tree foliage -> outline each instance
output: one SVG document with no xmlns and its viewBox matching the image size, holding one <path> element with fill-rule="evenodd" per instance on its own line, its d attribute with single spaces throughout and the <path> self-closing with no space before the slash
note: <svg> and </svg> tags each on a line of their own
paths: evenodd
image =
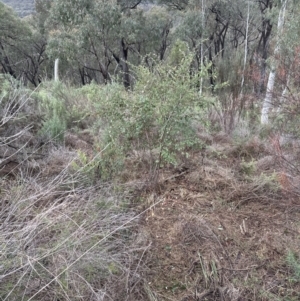
<svg viewBox="0 0 300 301">
<path fill-rule="evenodd" d="M 21 20 L 8 7 L 1 4 L 0 34 L 0 60 L 2 72 L 10 74 L 16 78 L 21 78 L 27 83 L 36 86 L 45 79 L 53 77 L 53 63 L 56 58 L 60 58 L 62 79 L 77 84 L 101 83 L 122 82 L 126 89 L 133 89 L 136 79 L 133 71 L 134 67 L 144 63 L 151 69 L 153 65 L 152 57 L 169 63 L 180 53 L 174 54 L 180 40 L 193 55 L 189 72 L 208 72 L 208 77 L 198 85 L 202 92 L 202 84 L 209 85 L 212 93 L 217 94 L 221 91 L 224 97 L 220 99 L 224 112 L 228 112 L 228 99 L 233 99 L 240 116 L 245 108 L 260 106 L 267 89 L 267 78 L 273 61 L 278 60 L 276 64 L 280 70 L 279 74 L 285 74 L 285 78 L 278 77 L 277 81 L 282 80 L 273 93 L 281 94 L 288 84 L 295 84 L 293 63 L 297 57 L 299 26 L 295 21 L 300 5 L 294 1 L 288 1 L 285 27 L 282 37 L 282 49 L 280 58 L 273 55 L 276 44 L 277 22 L 282 2 L 278 0 L 237 0 L 207 1 L 189 0 L 185 1 L 169 0 L 150 1 L 136 0 L 36 0 L 36 14 L 32 17 Z M 248 102 L 247 95 L 253 92 L 258 100 Z M 224 82 L 228 83 L 217 92 L 215 88 Z"/>
</svg>

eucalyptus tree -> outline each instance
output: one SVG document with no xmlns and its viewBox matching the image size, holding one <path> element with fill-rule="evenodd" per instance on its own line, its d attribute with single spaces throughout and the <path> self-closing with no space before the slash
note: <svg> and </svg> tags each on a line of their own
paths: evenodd
<svg viewBox="0 0 300 301">
<path fill-rule="evenodd" d="M 147 10 L 143 10 L 142 15 L 144 19 L 140 18 L 139 32 L 136 36 L 135 42 L 131 48 L 133 54 L 136 54 L 139 63 L 144 58 L 147 64 L 150 55 L 153 55 L 161 61 L 165 59 L 167 50 L 172 42 L 172 32 L 174 17 L 168 10 L 163 7 L 158 6 L 154 6 Z M 131 32 L 135 32 L 132 29 Z"/>
<path fill-rule="evenodd" d="M 300 29 L 298 19 L 300 12 L 300 3 L 297 1 L 289 1 L 285 21 L 283 32 L 281 36 L 280 55 L 275 58 L 280 61 L 277 63 L 277 67 L 275 91 L 280 95 L 275 103 L 276 107 L 276 114 L 281 123 L 280 129 L 292 133 L 296 137 L 300 136 L 299 130 L 300 110 L 300 95 L 299 91 L 300 75 Z"/>
<path fill-rule="evenodd" d="M 73 72 L 77 69 L 82 84 L 94 80 L 98 82 L 107 82 L 111 80 L 111 76 L 109 72 L 109 68 L 112 63 L 113 59 L 109 49 L 114 47 L 112 44 L 118 34 L 121 12 L 118 6 L 112 1 L 97 1 L 83 0 L 79 1 L 63 0 L 54 0 L 51 6 L 47 27 L 49 35 L 47 52 L 52 59 L 60 58 L 62 66 L 67 65 Z"/>
<path fill-rule="evenodd" d="M 3 72 L 8 73 L 12 76 L 16 78 L 20 76 L 18 65 L 22 56 L 22 49 L 23 45 L 26 41 L 27 37 L 31 34 L 30 30 L 26 23 L 18 17 L 11 8 L 0 2 L 0 62 Z"/>
<path fill-rule="evenodd" d="M 264 124 L 268 124 L 269 111 L 272 105 L 272 98 L 274 89 L 277 67 L 275 62 L 271 62 L 270 68 L 271 66 L 271 68 L 268 79 L 266 95 L 264 99 L 262 108 L 261 117 L 261 123 Z M 278 29 L 276 40 L 276 45 L 274 51 L 274 55 L 275 57 L 280 55 L 281 47 L 281 37 L 283 33 L 284 24 L 285 18 L 286 8 L 288 0 L 281 0 L 281 6 L 279 11 L 278 20 L 277 31 Z"/>
<path fill-rule="evenodd" d="M 124 85 L 128 88 L 130 85 L 130 78 L 129 74 L 128 61 L 132 64 L 140 64 L 143 60 L 148 64 L 150 64 L 149 57 L 153 56 L 162 61 L 166 58 L 167 49 L 168 49 L 172 42 L 172 32 L 174 17 L 168 10 L 161 6 L 155 5 L 148 6 L 150 5 L 145 0 L 145 4 L 135 9 L 129 9 L 124 13 L 122 14 L 121 25 L 121 49 L 120 53 L 122 62 L 123 80 Z M 131 58 L 127 57 L 130 53 Z"/>
<path fill-rule="evenodd" d="M 19 64 L 18 67 L 20 74 L 22 74 L 24 80 L 25 80 L 31 84 L 36 87 L 40 84 L 43 79 L 47 77 L 48 73 L 47 62 L 48 59 L 46 53 L 47 42 L 46 38 L 37 31 L 36 28 L 29 24 L 31 29 L 31 34 L 28 38 L 25 44 L 21 47 L 22 55 L 22 63 Z"/>
<path fill-rule="evenodd" d="M 246 26 L 244 21 L 245 9 L 241 1 L 234 1 L 228 0 L 220 1 L 190 0 L 188 5 L 184 11 L 180 14 L 181 20 L 176 31 L 181 39 L 189 43 L 190 48 L 195 51 L 195 61 L 198 69 L 207 69 L 203 66 L 208 63 L 211 67 L 207 70 L 210 72 L 210 84 L 212 88 L 217 84 L 215 76 L 215 71 L 219 72 L 219 81 L 223 82 L 228 80 L 229 70 L 231 66 L 233 54 L 238 51 L 241 46 L 244 42 L 246 34 Z M 236 82 L 236 78 L 232 82 Z M 202 90 L 200 86 L 200 91 Z"/>
<path fill-rule="evenodd" d="M 257 3 L 259 10 L 259 14 L 260 20 L 257 27 L 258 35 L 258 42 L 254 59 L 255 63 L 259 68 L 260 72 L 258 86 L 254 89 L 259 96 L 265 92 L 265 80 L 266 76 L 267 60 L 269 56 L 269 44 L 271 37 L 273 26 L 272 10 L 274 5 L 273 0 L 258 0 Z"/>
<path fill-rule="evenodd" d="M 274 21 L 274 41 L 271 54 L 268 61 L 268 68 L 269 72 L 266 90 L 261 113 L 261 124 L 269 124 L 269 116 L 272 108 L 273 110 L 273 117 L 282 121 L 282 125 L 281 130 L 286 130 L 291 131 L 298 136 L 298 126 L 300 113 L 299 104 L 299 94 L 298 90 L 300 74 L 299 62 L 300 62 L 299 52 L 300 46 L 300 29 L 298 19 L 300 11 L 300 5 L 298 1 L 288 0 L 278 0 L 274 9 L 276 24 Z"/>
<path fill-rule="evenodd" d="M 114 56 L 119 65 L 122 75 L 123 83 L 125 88 L 128 89 L 131 85 L 131 80 L 129 68 L 129 54 L 130 52 L 134 54 L 136 50 L 139 50 L 141 43 L 143 43 L 144 37 L 145 19 L 144 15 L 143 10 L 139 9 L 134 9 L 130 8 L 123 12 L 122 16 L 120 20 L 120 34 L 119 38 L 120 44 L 120 49 L 119 53 L 114 53 Z"/>
<path fill-rule="evenodd" d="M 23 72 L 27 79 L 32 85 L 37 86 L 40 82 L 48 77 L 50 72 L 52 71 L 51 64 L 47 55 L 46 51 L 48 43 L 48 34 L 45 25 L 46 25 L 46 21 L 49 16 L 49 11 L 51 4 L 52 0 L 36 0 L 35 3 L 36 8 L 35 13 L 31 16 L 24 19 L 24 20 L 29 27 L 31 32 L 31 35 L 27 37 L 27 42 L 22 49 L 24 57 L 25 57 L 24 64 L 19 66 L 23 68 Z"/>
<path fill-rule="evenodd" d="M 77 1 L 65 0 L 54 0 L 50 10 L 50 17 L 48 22 L 49 36 L 49 40 L 48 53 L 53 59 L 60 56 L 62 63 L 67 61 L 70 66 L 79 70 L 80 77 L 83 84 L 93 79 L 97 81 L 106 83 L 111 81 L 112 76 L 118 73 L 121 75 L 123 83 L 126 88 L 130 87 L 131 83 L 129 67 L 129 61 L 134 61 L 140 55 L 139 51 L 145 42 L 145 24 L 146 20 L 143 9 L 139 8 L 142 1 L 126 0 L 81 0 Z M 132 58 L 129 57 L 131 52 Z"/>
<path fill-rule="evenodd" d="M 0 2 L 0 64 L 3 72 L 9 74 L 15 78 L 23 80 L 25 84 L 29 83 L 34 86 L 36 86 L 40 83 L 42 75 L 41 68 L 45 60 L 46 40 L 41 38 L 38 28 L 34 23 L 32 17 L 21 19 L 13 12 L 11 8 Z"/>
<path fill-rule="evenodd" d="M 299 83 L 300 67 L 299 61 L 300 55 L 300 25 L 299 27 L 298 17 L 300 13 L 300 3 L 297 1 L 290 1 L 287 10 L 283 31 L 281 35 L 279 33 L 280 41 L 280 56 L 275 57 L 275 59 L 279 60 L 278 65 L 279 72 L 278 73 L 278 82 L 282 85 L 277 85 L 284 91 L 288 90 L 292 93 L 293 87 L 298 87 Z"/>
</svg>

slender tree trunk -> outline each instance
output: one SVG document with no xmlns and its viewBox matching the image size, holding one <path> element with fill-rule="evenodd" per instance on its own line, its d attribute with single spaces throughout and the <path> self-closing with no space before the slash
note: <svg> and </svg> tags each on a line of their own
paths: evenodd
<svg viewBox="0 0 300 301">
<path fill-rule="evenodd" d="M 59 59 L 57 59 L 59 58 L 55 59 L 54 74 L 54 79 L 55 81 L 59 81 Z"/>
<path fill-rule="evenodd" d="M 160 48 L 160 60 L 162 61 L 164 59 L 165 53 L 167 49 L 168 45 L 167 41 L 169 33 L 170 33 L 169 24 L 164 28 L 163 33 L 162 40 Z"/>
<path fill-rule="evenodd" d="M 205 0 L 202 0 L 202 34 L 201 38 L 200 53 L 201 51 L 200 56 L 201 56 L 200 58 L 201 68 L 200 66 L 201 72 L 203 72 L 204 62 L 204 47 L 203 42 L 203 33 L 205 25 Z M 199 92 L 200 96 L 202 95 L 203 85 L 203 78 L 201 75 L 200 82 L 200 88 Z"/>
<path fill-rule="evenodd" d="M 85 82 L 85 68 L 83 67 L 82 69 L 79 65 L 78 69 L 82 85 L 83 85 L 87 84 Z"/>
<path fill-rule="evenodd" d="M 212 51 L 213 35 L 211 35 L 209 40 L 210 44 L 208 50 L 208 61 L 211 65 L 208 69 L 209 78 L 211 87 L 211 91 L 214 92 L 215 83 L 213 75 L 213 69 L 214 65 L 213 60 Z"/>
<path fill-rule="evenodd" d="M 263 94 L 265 91 L 265 84 L 266 72 L 267 64 L 266 62 L 268 58 L 268 48 L 269 40 L 271 36 L 273 25 L 272 25 L 270 20 L 265 20 L 264 23 L 262 32 L 262 36 L 260 40 L 258 49 L 258 53 L 261 53 L 261 58 L 262 59 L 258 58 L 260 69 L 260 79 L 257 91 L 259 95 Z"/>
<path fill-rule="evenodd" d="M 111 82 L 111 77 L 108 71 L 107 66 L 106 67 L 104 62 L 103 64 L 97 52 L 97 48 L 96 48 L 92 38 L 90 38 L 90 41 L 94 56 L 96 57 L 98 64 L 100 73 L 102 74 L 104 81 L 105 85 L 106 84 L 109 82 Z"/>
<path fill-rule="evenodd" d="M 121 59 L 121 63 L 123 74 L 123 83 L 125 88 L 128 89 L 130 88 L 130 78 L 128 60 L 128 48 L 124 39 L 123 37 L 121 40 L 121 54 L 122 58 Z"/>
<path fill-rule="evenodd" d="M 277 113 L 280 113 L 281 110 L 286 98 L 289 91 L 289 90 L 288 86 L 289 88 L 290 76 L 290 70 L 287 77 L 287 80 L 284 88 L 282 92 L 281 96 L 279 100 L 279 104 L 277 109 Z"/>
<path fill-rule="evenodd" d="M 283 33 L 283 29 L 284 23 L 285 13 L 287 2 L 289 0 L 281 0 L 281 6 L 278 18 L 278 24 L 277 41 L 276 46 L 274 52 L 274 60 L 271 64 L 271 71 L 270 71 L 267 85 L 267 89 L 264 101 L 263 102 L 262 110 L 261 115 L 261 123 L 264 124 L 268 124 L 269 122 L 269 113 L 270 109 L 272 106 L 272 97 L 273 95 L 276 76 L 276 68 L 277 68 L 275 60 L 278 55 L 279 55 L 281 46 L 280 43 L 280 38 Z"/>
<path fill-rule="evenodd" d="M 241 85 L 241 95 L 243 94 L 243 90 L 245 77 L 245 72 L 247 60 L 248 50 L 248 36 L 249 26 L 250 8 L 250 0 L 248 0 L 247 20 L 246 23 L 246 35 L 245 39 L 244 56 L 243 69 Z"/>
</svg>

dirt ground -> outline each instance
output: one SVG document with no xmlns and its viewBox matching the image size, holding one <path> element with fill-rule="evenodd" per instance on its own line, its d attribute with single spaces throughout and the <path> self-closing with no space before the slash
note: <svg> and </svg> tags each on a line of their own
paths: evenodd
<svg viewBox="0 0 300 301">
<path fill-rule="evenodd" d="M 134 250 L 128 256 L 131 264 L 126 263 L 126 274 L 112 274 L 111 282 L 105 283 L 105 289 L 112 296 L 124 296 L 100 300 L 155 301 L 272 301 L 300 301 L 300 147 L 294 149 L 292 145 L 282 146 L 278 140 L 262 141 L 254 136 L 240 144 L 225 136 L 211 137 L 205 149 L 200 152 L 190 152 L 190 158 L 183 164 L 175 168 L 161 168 L 155 188 L 143 189 L 149 168 L 134 168 L 139 160 L 137 154 L 123 176 L 125 180 L 123 186 L 134 192 L 139 191 L 132 205 L 137 217 L 142 216 L 139 222 L 136 238 L 128 248 Z M 64 155 L 58 150 L 52 152 L 49 160 L 44 162 L 47 172 L 38 174 L 46 178 L 61 173 L 69 160 L 69 153 L 65 150 Z M 85 151 L 87 157 L 92 150 L 92 143 L 70 134 L 66 139 L 66 146 L 73 150 Z"/>
<path fill-rule="evenodd" d="M 203 300 L 252 300 L 300 300 L 300 282 L 294 276 L 294 270 L 287 261 L 289 252 L 300 255 L 300 206 L 299 191 L 291 189 L 290 181 L 276 157 L 272 154 L 257 141 L 250 141 L 247 145 L 235 147 L 218 143 L 207 148 L 204 154 L 196 154 L 182 170 L 162 171 L 160 177 L 160 190 L 144 195 L 146 207 L 158 203 L 142 218 L 140 230 L 151 242 L 151 247 L 148 251 L 148 264 L 144 276 L 146 280 L 145 287 L 149 300 L 178 300 L 182 301 Z"/>
</svg>

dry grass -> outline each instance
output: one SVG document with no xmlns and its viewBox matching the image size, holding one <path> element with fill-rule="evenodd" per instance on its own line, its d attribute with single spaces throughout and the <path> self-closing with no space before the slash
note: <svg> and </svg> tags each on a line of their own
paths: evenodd
<svg viewBox="0 0 300 301">
<path fill-rule="evenodd" d="M 276 160 L 276 155 L 271 156 L 269 151 L 255 136 L 238 148 L 234 147 L 234 151 L 222 154 L 222 141 L 207 148 L 204 161 L 201 154 L 194 154 L 192 167 L 180 176 L 171 177 L 168 172 L 161 176 L 163 183 L 161 193 L 145 197 L 148 204 L 152 204 L 157 199 L 162 199 L 161 203 L 148 213 L 145 217 L 142 230 L 150 234 L 152 244 L 149 254 L 148 273 L 146 273 L 149 300 L 264 300 L 299 300 L 300 282 L 295 280 L 292 268 L 287 264 L 287 255 L 291 250 L 295 254 L 300 254 L 299 199 L 293 193 L 287 194 L 288 187 L 280 181 L 280 168 Z"/>
<path fill-rule="evenodd" d="M 0 300 L 131 300 L 144 299 L 145 292 L 141 272 L 145 263 L 144 260 L 149 241 L 137 232 L 137 224 L 140 216 L 130 209 L 129 201 L 123 193 L 117 191 L 114 184 L 97 182 L 90 178 L 94 173 L 86 172 L 91 170 L 90 163 L 95 160 L 92 156 L 92 147 L 89 142 L 82 139 L 78 142 L 74 134 L 67 136 L 67 148 L 58 145 L 51 140 L 41 143 L 24 143 L 27 136 L 34 136 L 35 128 L 22 126 L 28 119 L 22 119 L 30 100 L 28 94 L 23 97 L 18 94 L 1 100 L 1 169 L 0 194 L 1 198 L 0 215 Z M 81 150 L 81 156 L 86 152 L 87 163 L 82 160 L 77 150 Z"/>
<path fill-rule="evenodd" d="M 199 153 L 192 153 L 182 166 L 155 170 L 157 176 L 153 185 L 151 181 L 152 163 L 155 152 L 133 152 L 127 156 L 124 170 L 119 179 L 122 184 L 103 182 L 98 174 L 97 166 L 102 151 L 93 146 L 93 139 L 88 131 L 68 132 L 65 137 L 65 146 L 58 145 L 51 140 L 41 143 L 35 138 L 36 126 L 26 127 L 22 115 L 30 105 L 30 98 L 23 98 L 18 96 L 12 97 L 13 101 L 0 103 L 4 109 L 2 115 L 0 152 L 2 157 L 0 187 L 0 300 L 69 300 L 92 300 L 99 301 L 124 300 L 128 301 L 143 300 L 178 300 L 182 301 L 197 300 L 244 301 L 299 300 L 300 282 L 297 276 L 297 264 L 287 260 L 288 254 L 294 254 L 297 262 L 300 251 L 298 147 L 284 147 L 275 136 L 264 142 L 256 136 L 239 137 L 235 140 L 227 134 L 198 136 L 209 145 Z"/>
<path fill-rule="evenodd" d="M 26 300 L 113 300 L 127 296 L 128 300 L 137 293 L 141 294 L 142 280 L 140 276 L 140 270 L 144 264 L 142 260 L 147 247 L 145 243 L 138 245 L 135 239 L 137 230 L 136 225 L 138 218 L 127 208 L 128 204 L 121 194 L 114 193 L 112 184 L 90 186 L 86 186 L 81 183 L 87 183 L 80 172 L 70 173 L 69 168 L 72 160 L 65 160 L 65 165 L 59 170 L 51 166 L 44 166 L 52 172 L 42 170 L 36 177 L 17 178 L 13 181 L 2 180 L 2 191 L 1 198 L 6 201 L 2 204 L 0 215 L 1 223 L 0 231 L 1 259 L 1 282 L 0 286 L 1 300 L 20 300 L 20 295 Z M 71 154 L 60 149 L 60 156 L 71 159 Z M 73 160 L 77 153 L 73 153 Z"/>
</svg>

